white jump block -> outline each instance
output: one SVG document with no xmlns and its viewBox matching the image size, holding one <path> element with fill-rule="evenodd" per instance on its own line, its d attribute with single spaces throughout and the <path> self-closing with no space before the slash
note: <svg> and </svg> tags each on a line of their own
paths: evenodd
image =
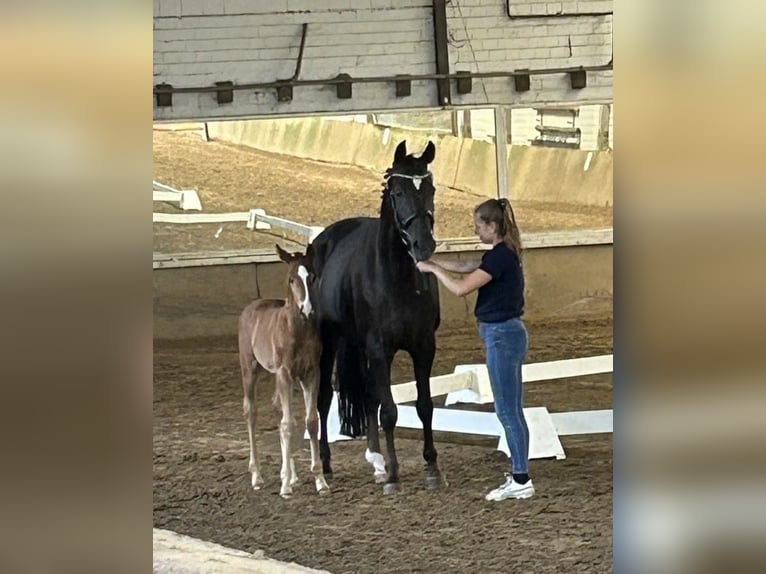
<svg viewBox="0 0 766 574">
<path fill-rule="evenodd" d="M 197 193 L 195 190 L 181 190 L 180 208 L 184 210 L 192 210 L 201 211 L 202 207 L 201 202 Z"/>
<path fill-rule="evenodd" d="M 436 408 L 433 413 L 432 425 L 433 431 L 439 431 L 490 436 L 499 436 L 498 449 L 510 456 L 505 437 L 505 432 L 495 413 L 466 411 Z M 529 459 L 549 458 L 564 459 L 566 455 L 560 442 L 551 416 L 545 407 L 531 407 L 524 409 L 524 414 L 530 433 L 530 448 Z M 404 428 L 422 429 L 422 424 L 417 414 L 416 408 L 411 406 L 399 406 L 397 426 Z"/>
<path fill-rule="evenodd" d="M 257 208 L 250 210 L 248 219 L 246 225 L 247 228 L 251 230 L 258 229 L 271 229 L 271 224 L 258 220 L 257 216 L 261 215 L 265 216 L 266 214 L 265 210 Z"/>
<path fill-rule="evenodd" d="M 310 226 L 309 225 L 310 229 L 308 237 L 308 242 L 309 244 L 313 242 L 316 237 L 323 232 L 325 228 L 320 226 Z"/>
<path fill-rule="evenodd" d="M 493 402 L 494 398 L 491 389 L 491 385 L 487 368 L 485 364 L 475 364 L 473 365 L 459 365 L 455 367 L 454 373 L 470 373 L 472 377 L 472 385 L 459 390 L 449 392 L 445 400 L 445 406 L 460 403 L 487 404 Z"/>
<path fill-rule="evenodd" d="M 202 211 L 202 206 L 198 195 L 195 190 L 176 190 L 173 188 L 154 181 L 153 184 L 153 201 L 173 202 L 178 204 L 181 209 L 186 210 L 191 210 Z"/>
<path fill-rule="evenodd" d="M 201 211 L 202 209 L 201 202 L 196 191 L 192 190 L 170 191 L 159 191 L 155 190 L 153 193 L 153 201 L 158 201 L 176 203 L 182 210 L 192 210 Z"/>
</svg>

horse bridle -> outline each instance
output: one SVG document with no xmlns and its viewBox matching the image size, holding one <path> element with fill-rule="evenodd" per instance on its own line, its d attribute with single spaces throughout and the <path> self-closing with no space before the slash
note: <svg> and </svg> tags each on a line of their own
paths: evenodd
<svg viewBox="0 0 766 574">
<path fill-rule="evenodd" d="M 405 245 L 409 247 L 409 235 L 406 230 L 413 220 L 422 215 L 416 211 L 402 221 L 396 208 L 395 196 L 403 194 L 403 192 L 394 193 L 389 187 L 389 195 L 394 216 L 395 221 L 397 225 L 400 237 Z M 388 175 L 387 180 L 396 177 L 411 180 L 415 189 L 419 191 L 422 180 L 432 177 L 432 173 L 429 171 L 421 175 L 411 175 L 393 172 Z M 432 211 L 428 210 L 424 215 L 433 217 Z"/>
</svg>

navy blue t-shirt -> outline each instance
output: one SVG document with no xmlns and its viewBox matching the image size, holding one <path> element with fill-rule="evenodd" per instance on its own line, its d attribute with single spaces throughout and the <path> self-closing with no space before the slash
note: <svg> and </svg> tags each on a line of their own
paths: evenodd
<svg viewBox="0 0 766 574">
<path fill-rule="evenodd" d="M 504 242 L 500 242 L 484 254 L 479 268 L 493 277 L 491 281 L 479 288 L 475 309 L 475 315 L 480 322 L 500 322 L 519 317 L 524 313 L 524 280 L 523 271 L 518 256 Z"/>
</svg>

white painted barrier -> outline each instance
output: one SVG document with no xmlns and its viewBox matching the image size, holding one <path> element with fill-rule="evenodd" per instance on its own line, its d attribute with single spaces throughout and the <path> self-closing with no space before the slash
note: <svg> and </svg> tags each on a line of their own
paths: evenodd
<svg viewBox="0 0 766 574">
<path fill-rule="evenodd" d="M 567 435 L 609 433 L 613 432 L 613 410 L 598 410 L 550 414 L 545 407 L 530 407 L 523 410 L 530 432 L 530 458 L 565 458 L 565 453 L 558 437 Z M 430 379 L 431 396 L 448 395 L 447 405 L 460 402 L 489 403 L 493 401 L 486 365 L 458 365 L 453 374 L 437 376 Z M 491 436 L 499 436 L 497 449 L 510 455 L 505 438 L 505 432 L 495 413 L 436 408 L 433 414 L 432 424 L 435 431 Z M 522 366 L 522 378 L 525 383 L 612 372 L 613 358 L 612 354 L 592 357 L 527 364 Z M 415 406 L 399 405 L 397 426 L 404 428 L 422 428 Z M 413 381 L 392 386 L 392 396 L 397 404 L 415 401 L 417 397 L 416 383 Z M 328 422 L 328 441 L 349 439 L 340 434 L 340 422 L 338 414 L 338 397 L 335 393 Z"/>
<path fill-rule="evenodd" d="M 522 365 L 522 380 L 525 384 L 538 381 L 546 381 L 572 377 L 609 373 L 613 371 L 613 355 L 602 355 L 590 357 L 535 363 Z M 460 365 L 455 369 L 455 373 L 470 372 L 475 376 L 472 386 L 449 392 L 445 402 L 445 406 L 460 403 L 487 404 L 493 402 L 493 397 L 487 369 L 485 364 L 475 364 L 471 365 Z"/>
<path fill-rule="evenodd" d="M 432 430 L 456 433 L 491 436 L 499 436 L 498 449 L 510 456 L 503 428 L 494 412 L 481 412 L 436 408 L 433 413 Z M 530 407 L 524 409 L 524 414 L 530 433 L 530 444 L 529 459 L 548 458 L 565 459 L 565 453 L 561 444 L 551 415 L 545 407 Z M 422 425 L 414 406 L 398 406 L 397 427 L 422 429 Z"/>
<path fill-rule="evenodd" d="M 286 229 L 306 236 L 309 244 L 324 230 L 324 227 L 318 226 L 308 226 L 285 219 L 267 215 L 264 210 L 258 209 L 252 209 L 247 224 L 248 229 L 254 229 L 271 228 L 272 225 L 278 227 Z"/>
<path fill-rule="evenodd" d="M 272 226 L 282 228 L 305 236 L 309 244 L 325 229 L 320 226 L 311 226 L 305 225 L 285 219 L 269 215 L 262 209 L 255 208 L 245 212 L 213 213 L 183 214 L 153 213 L 153 223 L 170 223 L 187 224 L 244 222 L 249 230 L 260 229 L 271 229 Z"/>
<path fill-rule="evenodd" d="M 193 210 L 202 211 L 202 206 L 198 195 L 195 190 L 177 190 L 153 180 L 153 201 L 159 201 L 175 203 L 183 210 Z"/>
<path fill-rule="evenodd" d="M 245 250 L 169 253 L 154 252 L 153 269 L 163 269 L 228 265 L 237 265 L 253 263 L 269 263 L 279 261 L 277 254 L 271 249 L 249 249 Z M 561 232 L 526 233 L 521 235 L 526 249 L 608 244 L 612 244 L 612 229 L 604 230 L 579 230 L 567 232 L 566 236 Z M 436 253 L 467 252 L 484 249 L 486 245 L 481 243 L 475 238 L 439 239 L 436 249 Z M 318 227 L 304 226 L 309 230 L 307 233 L 311 242 L 322 228 Z M 265 229 L 271 227 L 262 216 L 256 223 L 256 229 Z M 246 221 L 250 221 L 252 211 L 265 217 L 265 212 L 261 210 L 251 210 Z"/>
<path fill-rule="evenodd" d="M 200 223 L 219 223 L 242 222 L 247 222 L 250 217 L 250 212 L 211 213 L 189 214 L 180 214 L 156 213 L 153 213 L 153 223 L 199 224 Z"/>
<path fill-rule="evenodd" d="M 551 415 L 556 431 L 559 436 L 571 435 L 613 433 L 613 409 L 603 410 L 579 411 L 575 412 L 555 413 Z"/>
</svg>

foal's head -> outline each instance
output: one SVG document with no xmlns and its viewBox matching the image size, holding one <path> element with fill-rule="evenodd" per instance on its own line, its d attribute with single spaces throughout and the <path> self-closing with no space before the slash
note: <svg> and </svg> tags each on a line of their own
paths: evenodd
<svg viewBox="0 0 766 574">
<path fill-rule="evenodd" d="M 432 175 L 428 168 L 435 156 L 435 145 L 429 141 L 424 151 L 419 155 L 407 154 L 406 142 L 402 141 L 396 148 L 393 164 L 386 172 L 386 189 L 384 193 L 384 202 L 389 201 L 395 224 L 400 237 L 411 257 L 416 261 L 428 259 L 434 252 L 436 245 L 433 235 L 434 219 L 434 199 L 435 189 Z"/>
<path fill-rule="evenodd" d="M 313 265 L 313 253 L 312 246 L 309 245 L 305 254 L 299 252 L 293 253 L 289 253 L 276 244 L 277 251 L 281 260 L 288 264 L 288 287 L 287 306 L 295 305 L 306 318 L 310 317 L 313 311 L 313 307 L 310 296 L 310 285 L 313 283 L 315 276 Z"/>
</svg>

